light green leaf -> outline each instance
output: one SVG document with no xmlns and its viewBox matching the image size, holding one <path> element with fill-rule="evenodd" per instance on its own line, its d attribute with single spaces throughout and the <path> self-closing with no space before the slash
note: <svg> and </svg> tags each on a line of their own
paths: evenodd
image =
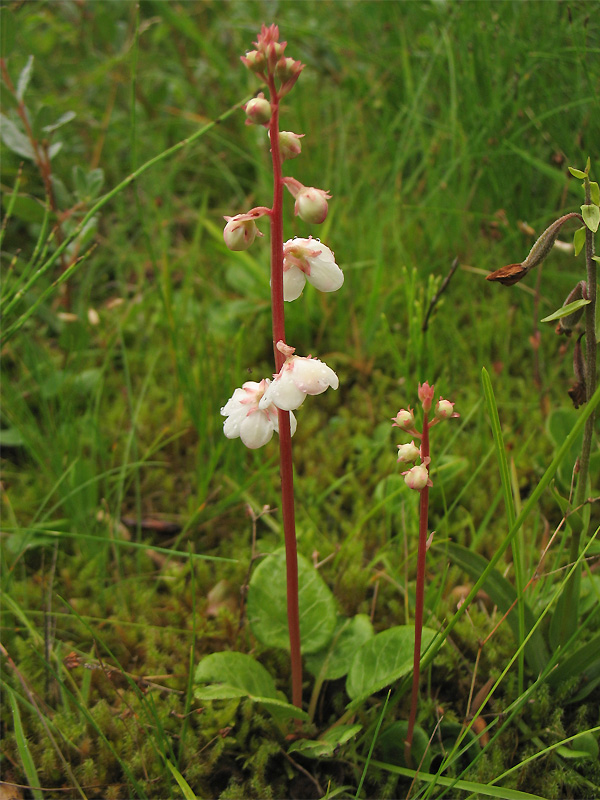
<svg viewBox="0 0 600 800">
<path fill-rule="evenodd" d="M 23 98 L 31 77 L 34 60 L 34 56 L 30 54 L 25 65 L 19 76 L 16 91 L 16 97 L 21 102 Z"/>
<path fill-rule="evenodd" d="M 590 190 L 590 196 L 591 202 L 596 205 L 600 205 L 600 188 L 598 182 L 590 182 L 589 186 Z"/>
<path fill-rule="evenodd" d="M 185 800 L 198 800 L 197 796 L 191 788 L 185 779 L 173 764 L 169 760 L 165 758 L 166 764 L 175 779 L 181 790 Z"/>
<path fill-rule="evenodd" d="M 247 603 L 247 615 L 254 635 L 266 646 L 289 649 L 289 638 L 287 612 L 286 572 L 285 551 L 281 549 L 269 556 L 257 567 L 250 582 Z M 336 611 L 334 597 L 316 569 L 303 556 L 298 556 L 299 608 L 301 647 L 304 654 L 314 653 L 324 648 L 332 638 L 336 623 Z"/>
<path fill-rule="evenodd" d="M 340 725 L 330 729 L 326 732 L 317 740 L 310 740 L 304 739 L 298 740 L 291 745 L 288 752 L 300 752 L 307 757 L 312 758 L 317 758 L 330 757 L 335 755 L 338 748 L 351 739 L 355 737 L 362 727 L 359 723 L 354 725 Z"/>
<path fill-rule="evenodd" d="M 202 701 L 223 700 L 247 697 L 254 702 L 266 705 L 270 712 L 279 717 L 283 710 L 284 716 L 308 719 L 307 714 L 279 697 L 272 677 L 264 667 L 250 656 L 242 653 L 226 651 L 205 656 L 197 666 L 194 679 L 196 684 L 210 684 L 206 686 L 197 686 L 194 692 L 196 698 Z"/>
<path fill-rule="evenodd" d="M 39 788 L 41 785 L 29 747 L 28 741 L 23 728 L 21 717 L 15 694 L 9 686 L 5 684 L 5 691 L 8 695 L 12 713 L 15 739 L 24 772 L 31 787 L 36 787 L 31 790 L 35 800 L 42 800 L 44 794 Z"/>
<path fill-rule="evenodd" d="M 13 152 L 23 157 L 31 160 L 35 160 L 35 154 L 32 145 L 28 138 L 9 118 L 0 113 L 0 135 L 5 145 Z"/>
<path fill-rule="evenodd" d="M 48 149 L 48 157 L 50 160 L 54 158 L 62 148 L 63 144 L 62 142 L 54 142 Z"/>
<path fill-rule="evenodd" d="M 56 130 L 76 117 L 76 113 L 73 111 L 67 111 L 62 115 L 53 123 L 47 125 L 43 127 L 43 131 L 50 133 Z"/>
<path fill-rule="evenodd" d="M 573 242 L 574 248 L 574 252 L 575 256 L 579 255 L 585 243 L 586 234 L 585 236 L 586 227 L 582 227 L 575 231 Z"/>
<path fill-rule="evenodd" d="M 405 742 L 408 732 L 408 724 L 406 720 L 395 722 L 383 732 L 377 743 L 377 748 L 381 753 L 386 762 L 400 766 L 407 766 L 404 756 Z M 422 728 L 416 725 L 413 732 L 413 742 L 411 752 L 413 761 L 420 765 L 420 769 L 427 771 L 430 766 L 433 754 L 429 744 L 429 738 Z"/>
<path fill-rule="evenodd" d="M 393 627 L 380 633 L 365 643 L 355 655 L 346 683 L 346 692 L 352 700 L 363 699 L 393 683 L 411 671 L 413 667 L 413 655 L 415 640 L 415 630 L 413 624 Z M 422 653 L 435 637 L 435 631 L 423 627 L 422 638 Z"/>
<path fill-rule="evenodd" d="M 342 617 L 339 618 L 333 637 L 326 648 L 306 658 L 306 667 L 314 676 L 324 680 L 337 680 L 348 673 L 355 655 L 364 642 L 373 637 L 374 633 L 369 617 L 365 614 L 360 614 L 350 619 Z"/>
<path fill-rule="evenodd" d="M 589 299 L 581 299 L 561 307 L 561 308 L 539 321 L 542 322 L 551 322 L 559 319 L 568 316 L 575 311 L 583 307 L 591 302 Z"/>
<path fill-rule="evenodd" d="M 600 208 L 597 204 L 585 204 L 581 206 L 582 216 L 587 227 L 594 233 L 597 231 L 600 224 Z"/>
<path fill-rule="evenodd" d="M 575 177 L 582 180 L 586 177 L 586 173 L 578 169 L 571 167 L 568 168 L 571 174 Z"/>
</svg>

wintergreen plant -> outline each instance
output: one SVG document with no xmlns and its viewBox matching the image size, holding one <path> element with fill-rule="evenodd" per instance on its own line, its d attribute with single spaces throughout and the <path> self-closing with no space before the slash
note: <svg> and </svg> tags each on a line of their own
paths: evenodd
<svg viewBox="0 0 600 800">
<path fill-rule="evenodd" d="M 581 326 L 575 341 L 573 361 L 575 381 L 569 392 L 575 408 L 591 400 L 597 386 L 597 358 L 600 333 L 597 305 L 597 263 L 600 259 L 595 254 L 595 235 L 600 224 L 600 189 L 597 182 L 590 181 L 590 159 L 584 170 L 569 168 L 574 177 L 582 180 L 584 203 L 581 207 L 581 213 L 571 212 L 560 217 L 542 233 L 523 262 L 506 266 L 489 274 L 486 279 L 511 286 L 526 276 L 530 270 L 541 264 L 551 251 L 563 224 L 569 220 L 577 219 L 584 224 L 574 234 L 574 249 L 576 257 L 584 249 L 586 280 L 578 280 L 565 300 L 561 309 L 541 320 L 547 322 L 558 320 L 557 334 L 569 336 Z M 575 489 L 565 501 L 565 514 L 571 531 L 569 557 L 571 565 L 578 561 L 582 542 L 587 537 L 590 515 L 586 498 L 590 497 L 590 463 L 594 433 L 595 414 L 593 410 L 586 420 L 581 451 L 574 470 L 577 477 Z M 580 570 L 575 570 L 567 582 L 553 621 L 553 627 L 557 634 L 557 641 L 564 644 L 577 623 L 578 611 Z M 585 338 L 585 351 L 581 346 L 581 338 Z"/>
<path fill-rule="evenodd" d="M 431 461 L 429 435 L 430 429 L 442 421 L 460 415 L 453 410 L 454 403 L 441 397 L 435 405 L 433 419 L 429 418 L 433 405 L 434 387 L 426 382 L 418 386 L 418 394 L 423 410 L 422 431 L 417 430 L 413 409 L 401 409 L 393 419 L 393 426 L 420 440 L 420 448 L 415 445 L 414 440 L 407 444 L 398 444 L 398 462 L 414 465 L 403 473 L 407 487 L 420 492 L 419 507 L 419 535 L 415 608 L 415 627 L 411 707 L 405 744 L 405 762 L 411 764 L 411 752 L 417 712 L 423 623 L 425 568 L 426 552 L 430 544 L 428 534 L 429 488 L 433 485 L 429 473 Z"/>
<path fill-rule="evenodd" d="M 344 277 L 330 249 L 313 237 L 283 241 L 283 206 L 284 186 L 295 197 L 295 213 L 308 223 L 321 224 L 327 216 L 329 192 L 313 187 L 305 187 L 298 180 L 282 175 L 283 161 L 300 156 L 302 135 L 279 130 L 280 101 L 294 86 L 304 66 L 298 61 L 284 55 L 287 42 L 280 42 L 278 26 L 263 26 L 253 49 L 241 58 L 245 66 L 256 74 L 268 86 L 269 100 L 261 93 L 245 105 L 246 124 L 264 126 L 268 131 L 273 169 L 273 199 L 271 208 L 261 206 L 225 219 L 224 240 L 229 249 L 236 251 L 248 249 L 260 233 L 255 221 L 266 216 L 270 223 L 271 249 L 271 305 L 275 371 L 272 382 L 268 377 L 259 382 L 247 382 L 237 389 L 220 412 L 225 416 L 224 433 L 229 438 L 239 437 L 247 447 L 254 449 L 268 444 L 275 430 L 279 435 L 279 445 L 282 509 L 286 554 L 287 606 L 292 678 L 292 702 L 300 709 L 302 704 L 302 666 L 301 662 L 298 587 L 298 562 L 296 541 L 291 437 L 296 429 L 296 421 L 292 412 L 301 406 L 307 395 L 317 395 L 329 388 L 338 389 L 338 378 L 333 370 L 317 358 L 296 356 L 294 348 L 286 344 L 284 302 L 299 298 L 307 280 L 321 291 L 330 292 L 342 287 Z"/>
</svg>

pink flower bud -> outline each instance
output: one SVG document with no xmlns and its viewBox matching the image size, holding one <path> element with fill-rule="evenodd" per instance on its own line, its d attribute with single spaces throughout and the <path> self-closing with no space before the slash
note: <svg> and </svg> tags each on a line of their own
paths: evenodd
<svg viewBox="0 0 600 800">
<path fill-rule="evenodd" d="M 424 464 L 422 464 L 414 467 L 403 473 L 407 486 L 412 489 L 420 491 L 426 487 L 432 485 L 427 468 Z"/>
<path fill-rule="evenodd" d="M 223 231 L 223 235 L 226 246 L 233 251 L 242 251 L 249 248 L 257 235 L 262 236 L 263 234 L 259 231 L 253 218 L 247 214 L 240 214 L 233 217 L 225 217 L 227 223 Z"/>
<path fill-rule="evenodd" d="M 270 104 L 262 92 L 256 97 L 249 101 L 244 107 L 247 117 L 246 124 L 267 124 L 271 117 L 272 112 Z"/>
<path fill-rule="evenodd" d="M 279 136 L 279 146 L 282 159 L 291 159 L 301 155 L 301 144 L 299 139 L 304 137 L 304 134 L 298 134 L 286 131 L 280 131 Z"/>
<path fill-rule="evenodd" d="M 296 198 L 295 209 L 295 215 L 299 216 L 303 221 L 313 224 L 321 224 L 326 219 L 328 211 L 328 205 L 327 201 L 332 196 L 325 191 L 313 187 L 309 187 L 300 192 Z"/>
<path fill-rule="evenodd" d="M 436 405 L 435 410 L 435 417 L 439 419 L 447 419 L 453 417 L 458 417 L 459 415 L 453 411 L 454 403 L 440 397 L 440 399 Z"/>
<path fill-rule="evenodd" d="M 245 66 L 252 71 L 259 74 L 263 73 L 266 65 L 266 60 L 264 54 L 254 49 L 253 51 L 247 52 L 245 56 L 240 57 Z"/>
<path fill-rule="evenodd" d="M 397 417 L 392 418 L 393 423 L 393 427 L 398 427 L 403 430 L 411 430 L 414 428 L 415 422 L 414 414 L 412 410 L 401 409 L 396 416 Z"/>
<path fill-rule="evenodd" d="M 428 412 L 431 408 L 434 394 L 434 386 L 431 386 L 426 382 L 422 384 L 419 384 L 418 391 L 419 400 L 421 401 L 424 411 Z"/>
<path fill-rule="evenodd" d="M 398 457 L 397 461 L 403 463 L 414 463 L 420 456 L 420 449 L 411 441 L 410 443 L 398 445 Z"/>
</svg>

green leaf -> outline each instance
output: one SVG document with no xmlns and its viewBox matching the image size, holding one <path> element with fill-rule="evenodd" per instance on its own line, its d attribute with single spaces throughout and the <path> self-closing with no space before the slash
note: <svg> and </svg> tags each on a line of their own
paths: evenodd
<svg viewBox="0 0 600 800">
<path fill-rule="evenodd" d="M 269 556 L 257 567 L 250 582 L 247 603 L 247 615 L 254 635 L 264 644 L 270 647 L 289 649 L 289 634 L 288 629 L 285 550 L 281 549 Z M 336 623 L 336 610 L 334 597 L 316 569 L 304 557 L 298 555 L 299 606 L 300 630 L 302 653 L 307 654 L 314 653 L 324 648 L 332 638 Z"/>
<path fill-rule="evenodd" d="M 577 650 L 564 660 L 559 661 L 558 665 L 549 675 L 547 679 L 549 685 L 555 686 L 561 682 L 579 676 L 595 662 L 600 658 L 600 634 L 599 634 Z"/>
<path fill-rule="evenodd" d="M 185 800 L 198 800 L 196 795 L 185 779 L 173 764 L 166 758 L 165 759 L 166 764 L 175 779 L 181 790 Z"/>
<path fill-rule="evenodd" d="M 10 703 L 13 719 L 15 740 L 25 775 L 31 786 L 36 788 L 31 789 L 33 796 L 36 800 L 42 800 L 44 794 L 39 788 L 41 785 L 29 747 L 27 738 L 24 732 L 19 709 L 15 695 L 11 688 L 5 684 L 5 691 L 8 695 Z"/>
<path fill-rule="evenodd" d="M 598 182 L 590 182 L 589 186 L 590 192 L 590 198 L 592 203 L 596 205 L 600 205 L 600 188 Z"/>
<path fill-rule="evenodd" d="M 400 766 L 407 766 L 404 756 L 405 742 L 408 731 L 408 721 L 396 721 L 381 735 L 377 743 L 377 748 L 386 762 Z M 413 762 L 420 765 L 420 769 L 427 771 L 430 766 L 433 754 L 429 746 L 429 739 L 424 730 L 416 724 L 413 733 L 413 743 L 411 751 Z"/>
<path fill-rule="evenodd" d="M 568 168 L 571 174 L 575 177 L 582 180 L 586 177 L 586 173 L 578 169 L 571 167 Z"/>
<path fill-rule="evenodd" d="M 72 120 L 76 117 L 76 113 L 73 111 L 67 111 L 58 118 L 54 123 L 43 126 L 43 131 L 49 133 L 53 132 L 58 129 Z"/>
<path fill-rule="evenodd" d="M 29 139 L 9 118 L 0 113 L 0 136 L 5 145 L 13 152 L 23 157 L 31 160 L 35 160 L 35 154 L 33 148 Z"/>
<path fill-rule="evenodd" d="M 353 725 L 338 725 L 325 732 L 318 740 L 312 740 L 302 739 L 292 743 L 288 752 L 301 752 L 304 756 L 315 759 L 334 756 L 339 748 L 348 741 L 356 736 L 363 727 L 359 724 Z"/>
<path fill-rule="evenodd" d="M 597 231 L 600 224 L 600 207 L 597 205 L 592 203 L 590 204 L 585 204 L 581 206 L 582 215 L 585 223 L 588 229 L 595 233 Z"/>
<path fill-rule="evenodd" d="M 571 744 L 576 745 L 577 749 L 562 745 L 556 748 L 556 752 L 564 758 L 573 759 L 582 759 L 591 758 L 597 761 L 599 753 L 599 746 L 597 741 L 593 734 L 589 732 L 585 732 L 572 740 Z"/>
<path fill-rule="evenodd" d="M 242 653 L 226 651 L 211 654 L 200 661 L 196 669 L 194 680 L 198 684 L 207 683 L 211 685 L 197 687 L 194 692 L 196 698 L 203 701 L 222 700 L 247 697 L 254 702 L 263 704 L 273 713 L 278 715 L 284 710 L 286 716 L 308 719 L 307 714 L 279 697 L 273 679 L 267 670 L 250 656 Z"/>
<path fill-rule="evenodd" d="M 346 683 L 346 692 L 352 700 L 361 700 L 393 683 L 405 675 L 412 671 L 415 639 L 415 630 L 413 624 L 393 627 L 376 635 L 365 643 L 355 655 Z M 435 631 L 424 627 L 422 634 L 422 653 L 436 636 Z"/>
<path fill-rule="evenodd" d="M 575 231 L 573 240 L 574 250 L 575 256 L 579 255 L 585 243 L 586 234 L 585 236 L 586 227 L 582 227 Z"/>
<path fill-rule="evenodd" d="M 369 617 L 365 614 L 360 614 L 350 619 L 342 617 L 339 618 L 333 637 L 326 648 L 306 658 L 306 667 L 312 675 L 323 680 L 335 680 L 341 678 L 349 672 L 352 662 L 357 651 L 364 642 L 373 637 L 374 633 Z"/>
<path fill-rule="evenodd" d="M 104 172 L 102 168 L 97 168 L 90 171 L 87 176 L 87 190 L 89 199 L 94 199 L 98 194 L 104 182 Z"/>
<path fill-rule="evenodd" d="M 591 302 L 590 300 L 580 299 L 562 307 L 550 315 L 540 320 L 542 323 L 554 321 L 567 316 Z"/>
<path fill-rule="evenodd" d="M 24 195 L 18 195 L 14 198 L 12 210 L 12 215 L 25 222 L 42 223 L 45 215 L 45 208 L 39 201 L 32 197 Z M 4 195 L 2 199 L 2 204 L 5 208 L 11 199 L 8 195 Z"/>
<path fill-rule="evenodd" d="M 20 447 L 25 445 L 25 441 L 21 433 L 17 428 L 11 427 L 12 428 L 0 429 L 0 447 Z"/>
<path fill-rule="evenodd" d="M 517 596 L 515 588 L 495 569 L 490 571 L 482 588 L 486 591 L 492 600 L 498 607 L 503 614 L 515 603 Z M 484 557 L 473 552 L 466 548 L 454 543 L 447 543 L 447 552 L 451 560 L 460 567 L 475 581 L 480 577 L 488 565 L 488 561 Z M 539 674 L 547 664 L 549 657 L 548 651 L 541 633 L 538 628 L 525 646 L 525 657 L 529 665 L 535 674 Z M 519 634 L 518 619 L 515 606 L 513 607 L 506 620 L 517 639 Z M 535 623 L 535 618 L 529 606 L 524 603 L 525 635 L 529 632 Z"/>
<path fill-rule="evenodd" d="M 34 60 L 34 56 L 30 54 L 25 65 L 19 76 L 15 93 L 17 98 L 20 102 L 22 101 L 31 77 Z"/>
</svg>

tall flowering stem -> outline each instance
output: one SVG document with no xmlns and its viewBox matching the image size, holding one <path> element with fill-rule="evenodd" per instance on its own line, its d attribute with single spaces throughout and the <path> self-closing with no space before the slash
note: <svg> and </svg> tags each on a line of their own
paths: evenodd
<svg viewBox="0 0 600 800">
<path fill-rule="evenodd" d="M 240 438 L 248 448 L 257 449 L 268 443 L 276 431 L 280 439 L 280 473 L 283 523 L 286 555 L 287 606 L 292 678 L 292 702 L 300 709 L 302 704 L 302 671 L 300 641 L 298 563 L 295 523 L 292 450 L 291 439 L 296 429 L 296 420 L 292 412 L 301 406 L 307 396 L 321 394 L 329 388 L 338 389 L 339 381 L 334 371 L 317 358 L 296 356 L 294 348 L 286 344 L 284 304 L 299 298 L 307 281 L 320 291 L 333 293 L 344 283 L 343 271 L 336 265 L 333 252 L 318 239 L 295 238 L 283 244 L 283 191 L 285 186 L 295 198 L 295 214 L 309 224 L 321 224 L 327 217 L 329 192 L 315 187 L 306 187 L 293 177 L 282 177 L 282 161 L 300 156 L 302 134 L 279 130 L 280 101 L 294 86 L 303 68 L 301 63 L 284 55 L 287 42 L 280 42 L 278 26 L 263 26 L 253 49 L 240 59 L 249 70 L 257 74 L 268 87 L 269 99 L 261 92 L 244 106 L 247 124 L 268 128 L 272 158 L 273 180 L 273 201 L 271 209 L 261 206 L 225 219 L 227 223 L 223 233 L 225 243 L 231 251 L 247 250 L 262 235 L 255 222 L 263 217 L 269 217 L 271 240 L 271 271 L 272 330 L 275 366 L 273 380 L 266 378 L 259 382 L 249 381 L 236 390 L 220 412 L 225 417 L 224 432 L 228 438 Z"/>
<path fill-rule="evenodd" d="M 413 679 L 407 735 L 405 741 L 405 761 L 408 766 L 412 763 L 411 753 L 418 706 L 421 652 L 424 606 L 425 567 L 428 544 L 428 522 L 429 488 L 433 485 L 429 476 L 430 455 L 429 432 L 433 426 L 446 419 L 460 416 L 452 410 L 455 404 L 441 397 L 435 406 L 432 420 L 430 416 L 434 394 L 434 387 L 426 383 L 419 386 L 418 393 L 423 409 L 423 422 L 422 433 L 416 429 L 413 409 L 401 409 L 393 420 L 393 425 L 421 441 L 419 448 L 413 443 L 398 445 L 398 461 L 407 464 L 413 463 L 420 459 L 421 463 L 402 473 L 409 488 L 419 491 L 419 533 L 417 565 L 415 609 L 415 637 L 413 661 Z"/>
<path fill-rule="evenodd" d="M 291 440 L 290 411 L 278 409 L 279 431 L 280 473 L 282 500 L 282 512 L 286 557 L 286 574 L 287 608 L 292 680 L 292 703 L 298 707 L 302 707 L 302 665 L 300 647 L 298 567 L 294 498 L 292 446 Z M 274 185 L 273 190 L 273 204 L 270 214 L 271 254 L 271 294 L 273 342 L 276 374 L 282 367 L 285 359 L 283 354 L 277 347 L 278 342 L 285 342 L 285 324 L 283 278 L 283 186 L 281 158 L 279 142 L 279 99 L 273 76 L 269 74 L 268 81 L 272 113 L 269 125 Z"/>
</svg>

